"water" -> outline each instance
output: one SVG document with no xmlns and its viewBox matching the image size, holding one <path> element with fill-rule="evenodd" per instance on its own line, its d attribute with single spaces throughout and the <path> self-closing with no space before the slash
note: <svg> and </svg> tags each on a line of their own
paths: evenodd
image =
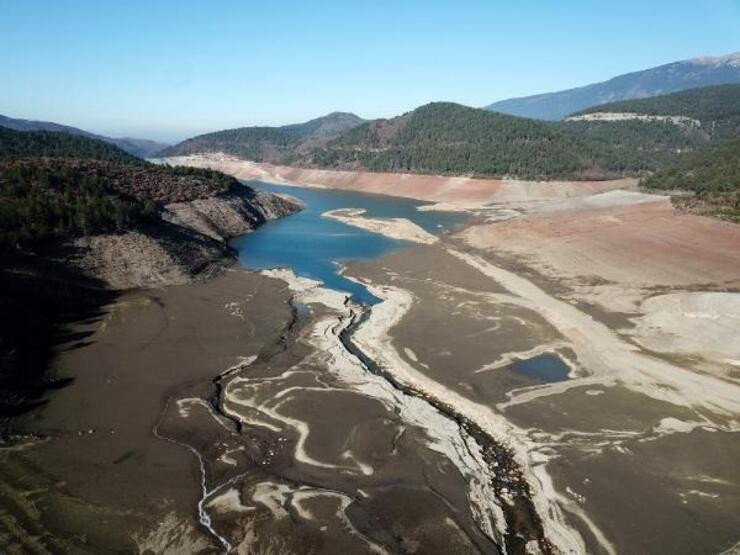
<svg viewBox="0 0 740 555">
<path fill-rule="evenodd" d="M 345 261 L 376 259 L 385 254 L 410 246 L 408 242 L 393 239 L 320 216 L 327 211 L 342 208 L 361 208 L 366 210 L 365 216 L 384 218 L 407 218 L 430 232 L 437 234 L 461 222 L 464 214 L 434 211 L 420 212 L 415 208 L 424 204 L 418 201 L 388 196 L 342 191 L 285 186 L 256 181 L 246 181 L 248 185 L 268 192 L 288 194 L 299 199 L 304 205 L 304 210 L 296 214 L 270 222 L 251 233 L 231 240 L 231 244 L 239 253 L 239 260 L 249 269 L 265 269 L 279 267 L 289 267 L 298 275 L 322 281 L 327 287 L 349 293 L 356 302 L 369 305 L 379 302 L 365 287 L 340 275 L 338 264 Z"/>
<path fill-rule="evenodd" d="M 538 379 L 548 383 L 568 380 L 570 368 L 560 357 L 554 354 L 547 353 L 527 359 L 517 361 L 512 364 L 513 370 L 532 378 Z"/>
</svg>

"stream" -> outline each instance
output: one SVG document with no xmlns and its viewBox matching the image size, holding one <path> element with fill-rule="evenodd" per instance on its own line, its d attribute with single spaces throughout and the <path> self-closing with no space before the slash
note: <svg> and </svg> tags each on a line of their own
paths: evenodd
<svg viewBox="0 0 740 555">
<path fill-rule="evenodd" d="M 185 418 L 208 418 L 237 425 L 238 436 L 220 434 L 218 443 L 163 433 L 162 438 L 184 445 L 196 454 L 200 465 L 203 494 L 198 504 L 198 521 L 227 552 L 235 548 L 235 531 L 255 524 L 222 519 L 217 502 L 239 483 L 239 503 L 251 494 L 252 501 L 271 508 L 273 519 L 260 523 L 259 537 L 294 536 L 282 528 L 281 510 L 289 512 L 293 521 L 309 525 L 317 519 L 303 504 L 308 499 L 339 499 L 343 509 L 322 530 L 337 542 L 353 538 L 372 551 L 404 550 L 403 536 L 417 534 L 414 528 L 385 537 L 387 527 L 397 528 L 400 524 L 378 524 L 374 511 L 400 511 L 395 521 L 417 517 L 438 536 L 426 549 L 447 544 L 454 549 L 455 528 L 461 531 L 477 552 L 523 553 L 527 542 L 534 539 L 546 550 L 541 525 L 529 499 L 529 491 L 509 451 L 445 403 L 431 399 L 395 379 L 391 370 L 379 366 L 353 342 L 353 336 L 380 300 L 361 284 L 340 274 L 341 262 L 372 259 L 412 245 L 321 217 L 324 212 L 340 208 L 362 208 L 372 218 L 407 218 L 431 233 L 445 233 L 464 220 L 461 214 L 416 210 L 423 203 L 386 196 L 248 182 L 253 187 L 298 198 L 305 205 L 302 212 L 268 224 L 230 243 L 239 253 L 239 261 L 252 270 L 288 267 L 298 276 L 322 281 L 319 295 L 326 295 L 309 312 L 299 292 L 292 299 L 294 318 L 279 342 L 252 361 L 228 370 L 213 381 L 211 398 L 201 405 L 204 416 L 195 416 L 190 408 Z M 260 445 L 255 451 L 259 472 L 236 457 L 233 470 L 222 464 L 250 445 Z M 297 354 L 306 340 L 315 350 L 318 366 Z M 400 438 L 411 447 L 399 460 Z M 286 445 L 295 445 L 293 453 L 280 453 Z M 384 454 L 390 440 L 393 450 Z M 450 463 L 456 471 L 443 470 Z"/>
</svg>

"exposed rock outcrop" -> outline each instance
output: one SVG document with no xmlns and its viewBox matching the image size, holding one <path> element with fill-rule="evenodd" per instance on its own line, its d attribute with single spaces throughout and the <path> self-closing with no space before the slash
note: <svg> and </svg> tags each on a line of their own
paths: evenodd
<svg viewBox="0 0 740 555">
<path fill-rule="evenodd" d="M 224 242 L 229 238 L 249 232 L 266 222 L 298 211 L 302 206 L 293 199 L 261 192 L 245 187 L 243 191 L 234 191 L 207 198 L 167 205 L 163 213 L 163 222 L 120 234 L 100 234 L 76 239 L 68 243 L 63 259 L 89 277 L 100 279 L 114 289 L 125 289 L 187 283 L 196 279 L 206 278 L 235 261 L 235 252 Z"/>
<path fill-rule="evenodd" d="M 75 239 L 71 244 L 66 261 L 85 275 L 99 279 L 115 289 L 124 289 L 188 283 L 198 277 L 206 277 L 219 270 L 232 261 L 234 257 L 233 251 L 224 243 L 172 224 L 164 224 L 118 234 L 103 234 Z"/>
<path fill-rule="evenodd" d="M 167 221 L 188 228 L 220 241 L 249 232 L 269 220 L 278 218 L 300 210 L 300 204 L 293 198 L 265 193 L 245 187 L 241 191 L 224 193 L 210 198 L 167 204 L 162 218 Z"/>
</svg>

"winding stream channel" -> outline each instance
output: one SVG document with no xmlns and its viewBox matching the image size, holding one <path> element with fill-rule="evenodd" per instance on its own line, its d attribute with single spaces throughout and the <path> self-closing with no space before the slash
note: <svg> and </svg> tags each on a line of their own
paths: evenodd
<svg viewBox="0 0 740 555">
<path fill-rule="evenodd" d="M 271 223 L 232 242 L 244 266 L 285 281 L 292 292 L 293 319 L 278 342 L 251 359 L 242 361 L 214 379 L 203 396 L 203 387 L 168 404 L 154 433 L 191 450 L 199 461 L 203 493 L 196 518 L 226 552 L 250 550 L 345 552 L 448 552 L 521 553 L 535 549 L 550 551 L 524 479 L 510 451 L 449 405 L 395 379 L 393 372 L 369 356 L 353 336 L 366 327 L 381 299 L 364 284 L 343 275 L 340 264 L 358 260 L 372 260 L 412 245 L 321 216 L 330 209 L 361 208 L 369 218 L 406 218 L 430 233 L 441 234 L 463 221 L 459 214 L 418 210 L 419 202 L 376 195 L 290 187 L 251 182 L 252 186 L 297 197 L 306 206 L 302 213 Z"/>
</svg>

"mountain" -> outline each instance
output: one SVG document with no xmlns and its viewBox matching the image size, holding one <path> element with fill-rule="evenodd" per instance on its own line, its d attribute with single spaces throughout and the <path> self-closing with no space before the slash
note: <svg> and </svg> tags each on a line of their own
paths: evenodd
<svg viewBox="0 0 740 555">
<path fill-rule="evenodd" d="M 298 160 L 302 164 L 327 168 L 482 176 L 516 176 L 530 178 L 550 178 L 589 174 L 593 170 L 602 171 L 593 164 L 598 155 L 585 140 L 563 132 L 551 124 L 497 113 L 447 102 L 434 102 L 395 118 L 369 121 L 346 132 Z"/>
<path fill-rule="evenodd" d="M 0 114 L 0 126 L 18 131 L 32 131 L 41 130 L 61 132 L 77 135 L 82 135 L 92 137 L 95 135 L 74 127 L 59 124 L 51 122 L 11 118 Z"/>
<path fill-rule="evenodd" d="M 697 88 L 675 93 L 642 99 L 614 102 L 593 107 L 570 115 L 565 121 L 608 121 L 634 119 L 658 123 L 670 123 L 679 127 L 695 127 L 709 138 L 722 139 L 740 135 L 740 84 L 732 84 Z"/>
<path fill-rule="evenodd" d="M 18 131 L 7 128 L 0 127 L 0 161 L 33 158 L 51 157 L 60 158 L 78 158 L 114 161 L 129 164 L 143 163 L 143 161 L 112 144 L 87 135 L 72 134 L 58 131 Z"/>
<path fill-rule="evenodd" d="M 740 85 L 720 85 L 693 89 L 649 98 L 615 102 L 594 107 L 575 113 L 556 125 L 594 141 L 608 143 L 612 154 L 620 152 L 634 162 L 641 159 L 650 161 L 652 165 L 647 168 L 655 171 L 641 180 L 641 185 L 649 189 L 687 191 L 693 194 L 672 197 L 673 203 L 688 211 L 740 222 Z"/>
<path fill-rule="evenodd" d="M 135 156 L 142 158 L 147 158 L 153 156 L 169 145 L 146 139 L 120 138 L 112 138 L 94 134 L 77 128 L 51 122 L 30 120 L 11 118 L 6 116 L 0 115 L 0 126 L 18 131 L 37 131 L 41 130 L 59 132 L 89 137 L 101 140 L 115 145 L 127 152 Z"/>
<path fill-rule="evenodd" d="M 148 139 L 128 138 L 130 137 L 115 138 L 101 137 L 102 139 L 115 145 L 129 153 L 140 158 L 150 158 L 154 157 L 161 151 L 169 146 L 169 143 L 164 143 Z"/>
<path fill-rule="evenodd" d="M 161 156 L 171 156 L 207 152 L 222 152 L 260 162 L 289 163 L 295 156 L 307 152 L 334 137 L 363 123 L 363 119 L 351 113 L 334 112 L 327 115 L 304 123 L 287 125 L 279 127 L 246 127 L 224 130 L 197 136 L 165 149 L 161 152 Z"/>
<path fill-rule="evenodd" d="M 740 136 L 740 85 L 722 85 L 700 88 L 643 99 L 616 102 L 597 106 L 571 115 L 562 122 L 551 123 L 564 131 L 579 136 L 604 152 L 608 153 L 608 167 L 615 171 L 650 172 L 663 168 L 685 153 L 696 151 L 721 141 Z"/>
<path fill-rule="evenodd" d="M 154 225 L 157 232 L 173 223 L 221 242 L 227 237 L 242 233 L 265 221 L 271 199 L 241 184 L 234 178 L 213 170 L 156 165 L 137 158 L 110 144 L 90 137 L 53 131 L 18 131 L 0 128 L 0 252 L 31 248 L 51 242 L 114 232 L 118 233 L 140 229 L 144 223 Z M 219 246 L 216 251 L 229 251 Z"/>
<path fill-rule="evenodd" d="M 689 90 L 651 98 L 608 104 L 577 113 L 563 121 L 542 121 L 444 102 L 431 103 L 394 118 L 371 120 L 357 124 L 359 118 L 353 117 L 339 125 L 321 118 L 304 124 L 279 127 L 252 127 L 221 131 L 189 139 L 163 152 L 162 156 L 222 152 L 253 161 L 316 168 L 538 179 L 595 179 L 645 175 L 663 168 L 684 153 L 698 150 L 712 143 L 740 134 L 740 85 L 723 85 Z"/>
<path fill-rule="evenodd" d="M 726 56 L 714 57 L 704 57 L 672 63 L 641 71 L 618 76 L 607 81 L 562 91 L 499 101 L 485 107 L 486 109 L 525 117 L 548 120 L 559 120 L 570 114 L 593 106 L 615 101 L 644 98 L 694 88 L 714 85 L 740 83 L 740 51 Z"/>
</svg>

